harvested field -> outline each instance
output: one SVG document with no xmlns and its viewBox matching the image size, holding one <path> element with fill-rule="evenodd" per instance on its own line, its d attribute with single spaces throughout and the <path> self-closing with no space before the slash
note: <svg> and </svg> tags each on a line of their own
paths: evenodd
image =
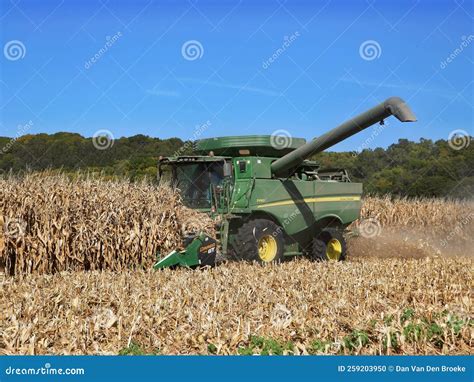
<svg viewBox="0 0 474 382">
<path fill-rule="evenodd" d="M 276 353 L 313 354 L 317 353 L 344 354 L 471 354 L 474 343 L 471 288 L 473 280 L 471 260 L 466 258 L 388 259 L 367 258 L 348 261 L 344 263 L 316 263 L 305 260 L 293 261 L 276 266 L 261 266 L 234 262 L 209 270 L 146 271 L 58 273 L 54 275 L 32 275 L 22 278 L 6 278 L 0 286 L 1 322 L 0 354 L 116 354 L 123 348 L 166 354 L 223 354 Z"/>
</svg>

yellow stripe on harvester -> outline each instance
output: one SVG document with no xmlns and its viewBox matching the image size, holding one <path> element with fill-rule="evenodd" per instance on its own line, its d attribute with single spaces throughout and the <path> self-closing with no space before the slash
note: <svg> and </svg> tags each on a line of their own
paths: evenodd
<svg viewBox="0 0 474 382">
<path fill-rule="evenodd" d="M 294 204 L 308 203 L 325 202 L 341 202 L 358 201 L 362 200 L 360 196 L 343 196 L 341 197 L 318 197 L 306 198 L 302 200 L 287 200 L 276 202 L 261 204 L 256 207 L 258 208 L 273 207 Z"/>
</svg>

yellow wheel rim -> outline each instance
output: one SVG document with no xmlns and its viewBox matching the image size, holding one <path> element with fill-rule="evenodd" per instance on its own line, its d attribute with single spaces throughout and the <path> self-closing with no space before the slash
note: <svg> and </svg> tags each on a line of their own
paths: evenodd
<svg viewBox="0 0 474 382">
<path fill-rule="evenodd" d="M 339 261 L 340 258 L 342 253 L 342 245 L 340 241 L 336 239 L 331 239 L 328 243 L 326 247 L 326 255 L 329 260 Z"/>
<path fill-rule="evenodd" d="M 260 238 L 258 242 L 258 254 L 260 259 L 264 262 L 270 262 L 274 260 L 276 256 L 277 252 L 277 243 L 274 237 L 270 235 L 265 235 Z"/>
</svg>

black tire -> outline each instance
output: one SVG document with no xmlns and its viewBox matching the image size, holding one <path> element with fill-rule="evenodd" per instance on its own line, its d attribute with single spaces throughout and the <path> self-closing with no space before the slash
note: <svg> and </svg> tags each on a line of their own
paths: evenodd
<svg viewBox="0 0 474 382">
<path fill-rule="evenodd" d="M 326 261 L 330 260 L 337 261 L 341 261 L 345 260 L 347 252 L 347 245 L 344 237 L 342 228 L 324 228 L 312 241 L 312 247 L 311 258 L 317 261 Z"/>
<path fill-rule="evenodd" d="M 233 252 L 237 258 L 249 261 L 256 261 L 260 263 L 277 263 L 282 261 L 284 254 L 284 242 L 283 229 L 272 221 L 265 219 L 254 219 L 246 222 L 237 230 L 233 247 Z M 269 248 L 268 256 L 265 254 L 266 248 Z M 272 249 L 276 246 L 276 250 Z M 261 249 L 259 252 L 259 245 Z"/>
</svg>

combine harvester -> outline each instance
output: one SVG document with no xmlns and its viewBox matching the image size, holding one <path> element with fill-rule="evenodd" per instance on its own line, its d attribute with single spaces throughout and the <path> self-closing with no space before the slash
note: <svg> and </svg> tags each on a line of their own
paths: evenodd
<svg viewBox="0 0 474 382">
<path fill-rule="evenodd" d="M 195 143 L 196 156 L 183 156 L 160 158 L 158 170 L 160 181 L 166 181 L 179 190 L 185 205 L 209 214 L 216 221 L 217 237 L 213 238 L 204 232 L 187 234 L 183 239 L 183 247 L 158 260 L 154 269 L 178 266 L 193 267 L 197 266 L 214 265 L 218 253 L 228 257 L 266 263 L 281 261 L 285 256 L 306 255 L 316 260 L 344 261 L 346 253 L 346 244 L 343 234 L 346 227 L 359 218 L 361 207 L 362 183 L 351 183 L 346 171 L 342 169 L 322 170 L 316 162 L 307 159 L 312 156 L 377 123 L 392 115 L 402 122 L 414 122 L 416 118 L 406 103 L 398 97 L 391 97 L 384 102 L 307 143 L 302 139 L 279 136 L 247 136 L 204 139 Z"/>
</svg>

